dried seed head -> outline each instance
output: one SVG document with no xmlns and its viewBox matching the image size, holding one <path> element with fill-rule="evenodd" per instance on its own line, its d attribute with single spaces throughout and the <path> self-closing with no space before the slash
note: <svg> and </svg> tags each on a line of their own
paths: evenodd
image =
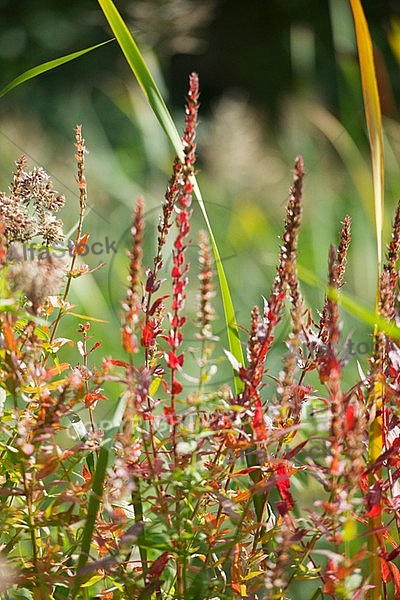
<svg viewBox="0 0 400 600">
<path fill-rule="evenodd" d="M 43 241 L 47 245 L 60 241 L 64 238 L 62 221 L 54 215 L 64 206 L 65 198 L 54 189 L 50 177 L 42 167 L 36 167 L 29 171 L 25 171 L 26 158 L 22 155 L 16 163 L 16 168 L 10 188 L 10 196 L 0 192 L 0 218 L 4 226 L 4 235 L 7 243 L 31 241 L 35 236 L 41 236 Z"/>
<path fill-rule="evenodd" d="M 199 278 L 200 282 L 199 307 L 197 323 L 200 328 L 199 339 L 213 339 L 212 327 L 211 323 L 215 316 L 211 301 L 215 296 L 213 281 L 213 261 L 208 238 L 205 232 L 202 229 L 199 233 L 199 259 L 200 269 Z"/>
<path fill-rule="evenodd" d="M 57 259 L 50 256 L 41 260 L 29 260 L 16 263 L 12 265 L 9 270 L 8 276 L 12 289 L 17 290 L 26 295 L 28 299 L 32 304 L 35 313 L 45 298 L 49 296 L 58 294 L 64 282 L 64 278 L 66 273 L 66 264 L 63 259 Z"/>
</svg>

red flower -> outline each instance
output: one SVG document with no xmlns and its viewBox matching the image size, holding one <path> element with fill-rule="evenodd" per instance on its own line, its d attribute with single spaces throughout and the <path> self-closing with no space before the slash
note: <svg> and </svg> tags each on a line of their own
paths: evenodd
<svg viewBox="0 0 400 600">
<path fill-rule="evenodd" d="M 172 369 L 176 369 L 183 366 L 184 360 L 184 354 L 177 356 L 174 352 L 170 351 L 166 357 L 166 361 L 168 366 Z"/>
<path fill-rule="evenodd" d="M 265 440 L 267 436 L 267 432 L 264 420 L 264 416 L 262 407 L 261 402 L 258 397 L 256 400 L 256 405 L 253 420 L 253 429 L 255 436 L 257 440 Z"/>
<path fill-rule="evenodd" d="M 277 508 L 280 514 L 283 515 L 294 508 L 294 501 L 292 496 L 289 490 L 290 488 L 290 480 L 288 474 L 288 469 L 286 463 L 280 463 L 276 470 L 276 476 L 277 486 L 278 490 L 283 502 L 276 503 Z"/>
</svg>

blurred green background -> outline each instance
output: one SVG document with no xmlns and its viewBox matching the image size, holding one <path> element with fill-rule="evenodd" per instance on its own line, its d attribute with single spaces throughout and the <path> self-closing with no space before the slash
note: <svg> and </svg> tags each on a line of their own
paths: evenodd
<svg viewBox="0 0 400 600">
<path fill-rule="evenodd" d="M 305 160 L 304 221 L 300 243 L 300 263 L 315 274 L 318 279 L 325 282 L 329 244 L 337 241 L 340 223 L 347 212 L 353 218 L 353 239 L 346 278 L 348 294 L 373 309 L 376 277 L 376 256 L 373 221 L 371 173 L 352 17 L 347 0 L 253 0 L 245 5 L 238 0 L 140 0 L 116 2 L 150 67 L 181 131 L 188 73 L 198 71 L 201 85 L 201 105 L 198 151 L 199 181 L 225 266 L 240 326 L 248 327 L 250 308 L 268 294 L 274 275 L 294 157 L 301 152 Z M 147 229 L 145 264 L 151 264 L 155 248 L 158 213 L 174 156 L 115 42 L 17 88 L 0 100 L 0 188 L 6 191 L 16 158 L 24 152 L 32 165 L 43 165 L 53 177 L 56 187 L 68 197 L 62 217 L 68 232 L 78 219 L 78 201 L 75 174 L 73 128 L 81 122 L 88 147 L 87 170 L 90 208 L 83 229 L 91 233 L 91 241 L 114 242 L 117 253 L 86 257 L 91 269 L 104 260 L 106 267 L 73 283 L 70 300 L 78 305 L 77 311 L 108 322 L 93 325 L 94 338 L 103 340 L 102 354 L 121 357 L 118 318 L 126 280 L 129 222 L 137 195 L 145 196 Z M 111 38 L 103 14 L 94 0 L 19 2 L 0 0 L 0 86 L 4 86 L 29 67 Z M 399 191 L 400 131 L 397 108 L 399 104 L 400 2 L 368 0 L 363 2 L 375 47 L 385 131 L 386 165 L 386 241 Z M 351 316 L 343 312 L 344 339 L 350 335 L 354 344 L 370 342 L 370 330 Z M 288 324 L 285 320 L 278 331 L 278 342 L 270 360 L 270 371 L 276 375 L 284 349 L 283 340 Z M 188 347 L 193 341 L 196 275 L 194 269 L 188 303 Z M 316 318 L 323 301 L 322 291 L 304 283 L 303 292 Z M 195 268 L 198 229 L 205 226 L 195 203 L 190 261 Z M 227 345 L 222 322 L 222 308 L 217 298 L 215 331 L 222 335 L 216 358 Z M 348 380 L 351 384 L 357 360 L 367 369 L 367 354 L 361 351 L 348 362 Z M 78 320 L 67 316 L 59 333 L 75 337 Z M 77 352 L 68 348 L 61 357 L 72 362 L 80 360 Z M 219 365 L 219 382 L 230 378 L 230 367 Z M 100 361 L 99 351 L 91 359 Z"/>
</svg>

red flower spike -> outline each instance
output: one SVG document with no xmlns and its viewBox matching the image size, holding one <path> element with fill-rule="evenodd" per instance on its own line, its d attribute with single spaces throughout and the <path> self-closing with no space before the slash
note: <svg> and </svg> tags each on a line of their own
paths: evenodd
<svg viewBox="0 0 400 600">
<path fill-rule="evenodd" d="M 178 266 L 174 266 L 171 272 L 171 274 L 172 278 L 179 279 L 181 276 L 181 272 Z"/>
</svg>

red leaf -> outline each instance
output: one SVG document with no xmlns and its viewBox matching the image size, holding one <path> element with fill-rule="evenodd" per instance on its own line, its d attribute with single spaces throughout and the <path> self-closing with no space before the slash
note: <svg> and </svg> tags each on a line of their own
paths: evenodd
<svg viewBox="0 0 400 600">
<path fill-rule="evenodd" d="M 178 367 L 182 367 L 184 362 L 184 355 L 182 354 L 178 356 L 177 357 L 175 353 L 171 351 L 166 356 L 166 361 L 168 366 L 172 369 L 177 369 Z"/>
<path fill-rule="evenodd" d="M 393 562 L 388 562 L 385 558 L 381 558 L 381 567 L 382 579 L 384 583 L 388 583 L 393 581 L 394 591 L 394 600 L 400 600 L 400 572 L 397 566 Z"/>
<path fill-rule="evenodd" d="M 11 328 L 7 323 L 3 322 L 2 327 L 4 335 L 4 344 L 6 349 L 15 352 L 17 351 L 17 343 L 12 330 Z"/>
<path fill-rule="evenodd" d="M 91 474 L 86 465 L 83 465 L 82 470 L 82 474 L 84 479 L 86 483 L 89 483 L 91 479 Z"/>
<path fill-rule="evenodd" d="M 130 369 L 130 365 L 126 362 L 121 360 L 115 359 L 111 359 L 107 361 L 107 362 L 114 366 L 118 366 L 123 367 L 126 369 Z"/>
<path fill-rule="evenodd" d="M 400 572 L 396 565 L 394 563 L 390 562 L 388 565 L 391 572 L 393 578 L 394 590 L 394 596 L 395 600 L 399 600 L 400 598 Z"/>
<path fill-rule="evenodd" d="M 257 440 L 265 440 L 267 436 L 267 432 L 264 420 L 263 410 L 262 408 L 261 401 L 258 397 L 255 404 L 256 404 L 254 413 L 253 422 L 253 429 L 255 436 Z"/>
<path fill-rule="evenodd" d="M 53 366 L 46 370 L 46 380 L 54 377 L 58 375 L 65 370 L 69 368 L 70 368 L 70 364 L 68 363 L 63 362 L 63 363 L 56 365 Z"/>
<path fill-rule="evenodd" d="M 285 507 L 281 505 L 281 508 L 286 508 L 285 513 L 293 509 L 294 505 L 294 501 L 292 496 L 289 490 L 290 488 L 290 479 L 289 479 L 287 466 L 283 463 L 280 463 L 276 471 L 276 477 L 277 487 L 280 495 L 282 499 L 285 503 Z"/>
<path fill-rule="evenodd" d="M 146 348 L 148 348 L 154 345 L 157 333 L 158 333 L 157 326 L 155 320 L 151 319 L 146 324 L 142 330 L 141 345 Z"/>
<path fill-rule="evenodd" d="M 164 299 L 168 298 L 168 295 L 165 295 L 155 300 L 150 309 L 149 309 L 147 314 L 150 316 L 152 316 L 157 309 L 162 303 Z"/>
<path fill-rule="evenodd" d="M 174 395 L 178 395 L 182 392 L 183 388 L 181 383 L 174 378 L 172 384 L 171 389 L 171 393 Z"/>
<path fill-rule="evenodd" d="M 235 546 L 233 558 L 231 566 L 231 572 L 232 588 L 235 593 L 238 594 L 240 593 L 242 586 L 242 575 L 240 567 L 240 545 L 236 544 Z"/>
<path fill-rule="evenodd" d="M 382 579 L 384 583 L 388 583 L 390 582 L 392 578 L 388 563 L 387 562 L 384 558 L 381 558 L 381 573 Z"/>
<path fill-rule="evenodd" d="M 400 553 L 400 546 L 397 546 L 395 549 L 386 556 L 386 560 L 389 561 L 393 561 Z"/>
<path fill-rule="evenodd" d="M 374 504 L 370 509 L 364 516 L 370 518 L 372 518 L 380 516 L 382 511 L 382 508 L 380 504 Z"/>
<path fill-rule="evenodd" d="M 354 429 L 355 423 L 354 405 L 350 404 L 349 404 L 346 409 L 345 416 L 346 431 L 351 431 Z"/>
<path fill-rule="evenodd" d="M 157 581 L 164 570 L 170 558 L 169 552 L 165 552 L 159 556 L 153 563 L 147 573 L 146 578 L 146 585 L 152 582 Z"/>
<path fill-rule="evenodd" d="M 309 442 L 309 440 L 305 440 L 299 444 L 295 447 L 289 450 L 289 452 L 285 452 L 283 456 L 287 459 L 291 459 L 299 453 Z"/>
<path fill-rule="evenodd" d="M 99 341 L 95 343 L 91 349 L 90 349 L 88 354 L 94 351 L 100 346 L 101 346 L 102 342 L 100 341 Z"/>
</svg>

